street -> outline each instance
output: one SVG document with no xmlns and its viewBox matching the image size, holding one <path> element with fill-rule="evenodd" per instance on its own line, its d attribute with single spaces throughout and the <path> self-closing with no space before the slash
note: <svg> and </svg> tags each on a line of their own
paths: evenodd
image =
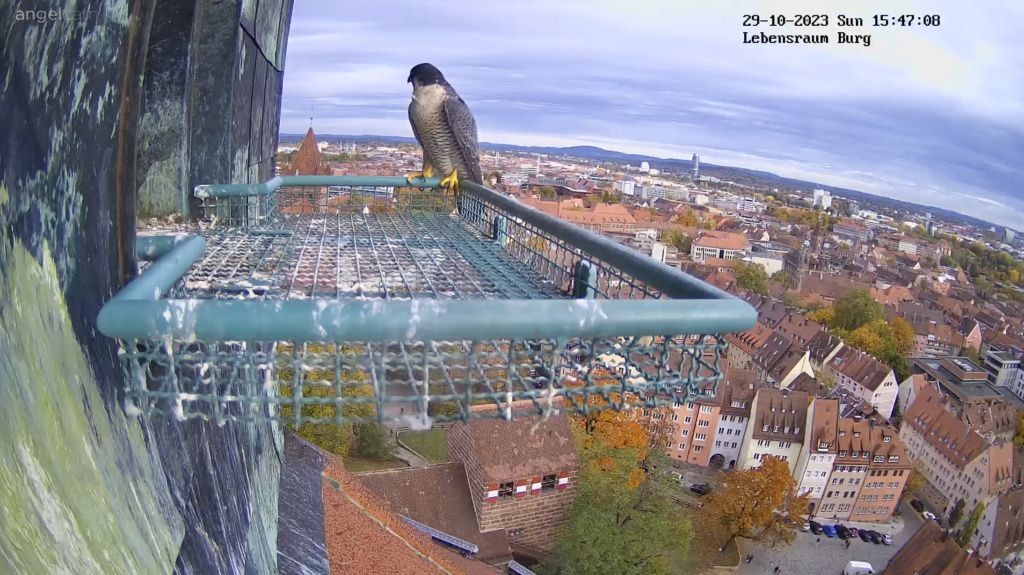
<svg viewBox="0 0 1024 575">
<path fill-rule="evenodd" d="M 903 529 L 892 533 L 894 544 L 890 546 L 867 543 L 856 537 L 851 539 L 850 547 L 846 548 L 844 541 L 838 537 L 830 539 L 823 534 L 818 536 L 808 532 L 798 532 L 792 545 L 773 550 L 766 550 L 755 543 L 745 542 L 741 550 L 741 558 L 753 553 L 754 559 L 749 565 L 743 560 L 738 572 L 750 575 L 773 573 L 776 566 L 780 566 L 780 573 L 788 575 L 833 575 L 841 573 L 849 560 L 868 561 L 877 573 L 883 572 L 890 559 L 922 526 L 924 519 L 905 502 L 900 507 L 903 519 Z M 881 533 L 886 533 L 885 525 L 873 528 Z"/>
</svg>

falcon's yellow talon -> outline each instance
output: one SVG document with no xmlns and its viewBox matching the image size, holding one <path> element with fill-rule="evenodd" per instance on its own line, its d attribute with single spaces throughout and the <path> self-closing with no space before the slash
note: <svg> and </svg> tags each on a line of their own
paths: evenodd
<svg viewBox="0 0 1024 575">
<path fill-rule="evenodd" d="M 445 188 L 449 188 L 457 194 L 459 190 L 459 182 L 457 174 L 457 170 L 453 170 L 452 174 L 440 182 L 440 186 Z"/>
<path fill-rule="evenodd" d="M 422 172 L 418 172 L 411 174 L 406 177 L 407 181 L 411 183 L 412 179 L 426 179 L 432 177 L 433 170 L 433 166 L 429 166 Z"/>
</svg>

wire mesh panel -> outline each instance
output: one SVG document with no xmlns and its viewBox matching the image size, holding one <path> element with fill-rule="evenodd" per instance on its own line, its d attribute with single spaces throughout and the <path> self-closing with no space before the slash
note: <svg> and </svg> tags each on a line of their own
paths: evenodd
<svg viewBox="0 0 1024 575">
<path fill-rule="evenodd" d="M 163 256 L 106 307 L 99 320 L 102 332 L 122 339 L 122 360 L 129 378 L 126 393 L 130 410 L 218 420 L 281 420 L 298 425 L 398 421 L 414 427 L 447 420 L 664 405 L 712 393 L 723 369 L 725 341 L 712 333 L 748 329 L 756 317 L 748 305 L 650 259 L 470 183 L 457 198 L 436 189 L 436 181 L 410 187 L 398 178 L 295 178 L 296 186 L 228 187 L 198 190 L 206 219 L 218 222 L 200 237 L 166 245 Z"/>
</svg>

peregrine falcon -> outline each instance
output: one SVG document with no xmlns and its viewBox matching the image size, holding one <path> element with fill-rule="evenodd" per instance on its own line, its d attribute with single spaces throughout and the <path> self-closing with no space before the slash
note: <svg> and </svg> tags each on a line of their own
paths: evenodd
<svg viewBox="0 0 1024 575">
<path fill-rule="evenodd" d="M 428 63 L 423 63 L 412 68 L 408 80 L 413 86 L 412 100 L 408 110 L 410 122 L 415 136 L 423 151 L 423 171 L 408 177 L 431 177 L 436 169 L 443 178 L 441 185 L 458 195 L 460 178 L 482 184 L 482 173 L 480 163 L 476 124 L 470 109 L 436 67 Z"/>
</svg>

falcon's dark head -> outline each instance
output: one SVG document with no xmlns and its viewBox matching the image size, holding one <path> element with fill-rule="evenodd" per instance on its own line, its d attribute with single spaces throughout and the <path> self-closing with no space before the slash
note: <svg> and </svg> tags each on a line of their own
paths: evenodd
<svg viewBox="0 0 1024 575">
<path fill-rule="evenodd" d="M 411 69 L 409 77 L 407 81 L 413 84 L 414 88 L 438 84 L 443 85 L 447 83 L 442 73 L 434 65 L 427 63 L 423 63 L 417 65 Z"/>
</svg>

